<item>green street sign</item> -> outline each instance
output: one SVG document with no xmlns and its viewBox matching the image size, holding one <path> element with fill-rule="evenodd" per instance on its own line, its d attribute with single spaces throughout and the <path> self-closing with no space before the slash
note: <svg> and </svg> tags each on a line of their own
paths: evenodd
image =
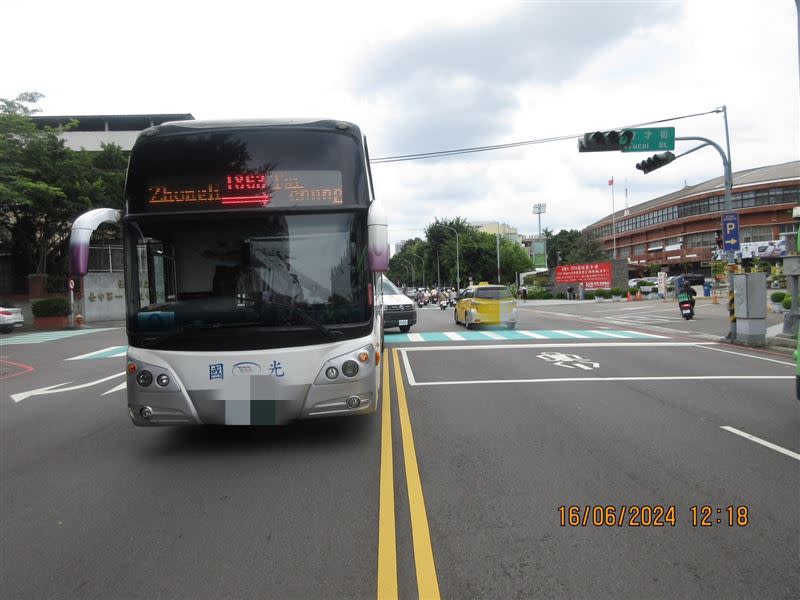
<svg viewBox="0 0 800 600">
<path fill-rule="evenodd" d="M 675 127 L 665 127 L 663 128 L 640 128 L 630 129 L 633 133 L 633 138 L 630 144 L 621 148 L 621 152 L 644 152 L 674 150 L 675 144 Z"/>
</svg>

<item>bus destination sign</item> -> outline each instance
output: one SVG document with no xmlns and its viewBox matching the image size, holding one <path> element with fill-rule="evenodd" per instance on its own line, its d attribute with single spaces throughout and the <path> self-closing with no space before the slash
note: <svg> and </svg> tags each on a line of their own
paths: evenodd
<svg viewBox="0 0 800 600">
<path fill-rule="evenodd" d="M 234 173 L 211 177 L 186 177 L 160 178 L 146 188 L 147 206 L 154 209 L 179 210 L 214 209 L 233 207 L 280 208 L 342 205 L 343 201 L 341 172 L 337 171 L 306 170 L 302 171 L 272 171 L 268 173 Z"/>
</svg>

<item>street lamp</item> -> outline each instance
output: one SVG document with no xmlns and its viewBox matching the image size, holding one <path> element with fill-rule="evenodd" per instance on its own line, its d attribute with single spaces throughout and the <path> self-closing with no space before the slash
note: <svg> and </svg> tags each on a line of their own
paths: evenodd
<svg viewBox="0 0 800 600">
<path fill-rule="evenodd" d="M 425 281 L 424 258 L 417 255 L 415 253 L 409 252 L 409 255 L 417 258 L 421 260 L 422 266 L 422 279 L 423 287 L 425 287 L 426 286 Z"/>
<path fill-rule="evenodd" d="M 538 231 L 540 237 L 541 235 L 541 214 L 546 213 L 546 203 L 536 203 L 538 204 L 533 204 L 532 213 L 538 215 Z"/>
<path fill-rule="evenodd" d="M 411 267 L 412 279 L 412 286 L 416 287 L 415 286 L 415 271 L 413 263 L 410 263 L 404 259 L 397 257 L 397 259 L 403 262 L 407 265 Z"/>
<path fill-rule="evenodd" d="M 437 224 L 438 227 L 446 228 L 454 232 L 456 237 L 456 256 L 457 278 L 457 289 L 460 290 L 460 273 L 459 250 L 459 242 L 458 231 L 454 228 L 440 224 Z"/>
</svg>

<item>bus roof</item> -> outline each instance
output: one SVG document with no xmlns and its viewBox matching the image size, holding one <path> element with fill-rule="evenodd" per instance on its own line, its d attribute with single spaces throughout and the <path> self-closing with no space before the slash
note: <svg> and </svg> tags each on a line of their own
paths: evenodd
<svg viewBox="0 0 800 600">
<path fill-rule="evenodd" d="M 351 131 L 360 134 L 360 128 L 352 122 L 331 119 L 309 118 L 283 118 L 279 119 L 245 119 L 211 120 L 173 121 L 166 122 L 153 128 L 160 132 L 167 133 L 174 133 L 192 130 L 215 129 L 271 127 L 309 127 L 342 131 Z"/>
</svg>

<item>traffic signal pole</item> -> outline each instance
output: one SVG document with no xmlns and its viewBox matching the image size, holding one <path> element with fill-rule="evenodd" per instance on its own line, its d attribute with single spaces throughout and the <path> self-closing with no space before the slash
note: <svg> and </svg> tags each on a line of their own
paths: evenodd
<svg viewBox="0 0 800 600">
<path fill-rule="evenodd" d="M 707 145 L 711 146 L 717 150 L 722 159 L 724 170 L 724 205 L 726 214 L 732 214 L 732 178 L 730 160 L 723 149 L 715 142 L 707 138 L 696 136 L 689 136 L 685 137 L 675 137 L 676 141 L 697 141 L 704 142 L 703 146 L 700 146 L 694 150 Z M 726 252 L 727 265 L 735 264 L 735 257 L 733 249 Z M 734 341 L 736 336 L 736 326 L 735 321 L 730 321 L 730 341 Z M 733 278 L 729 276 L 728 281 L 729 297 L 732 297 L 733 285 Z"/>
</svg>

